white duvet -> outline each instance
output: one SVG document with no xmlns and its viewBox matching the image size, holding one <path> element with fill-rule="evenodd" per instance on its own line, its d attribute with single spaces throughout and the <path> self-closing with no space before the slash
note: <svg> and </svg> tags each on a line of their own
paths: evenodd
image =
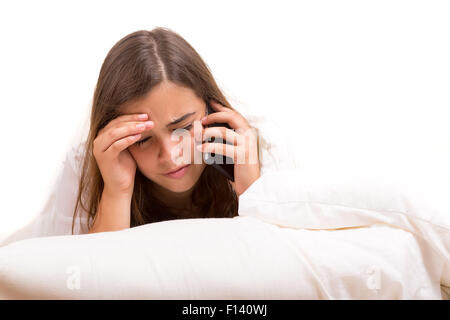
<svg viewBox="0 0 450 320">
<path fill-rule="evenodd" d="M 240 198 L 239 216 L 232 219 L 192 219 L 161 222 L 122 231 L 70 236 L 43 237 L 18 241 L 0 248 L 0 298 L 7 299 L 292 299 L 436 299 L 447 298 L 446 291 L 450 284 L 450 240 L 449 205 L 444 197 L 446 184 L 430 193 L 430 188 L 411 187 L 406 183 L 368 175 L 364 177 L 349 172 L 297 170 L 270 172 L 260 177 Z"/>
<path fill-rule="evenodd" d="M 240 197 L 239 216 L 232 219 L 192 219 L 169 221 L 146 225 L 124 231 L 86 234 L 85 220 L 75 226 L 76 235 L 71 235 L 72 211 L 75 201 L 81 156 L 80 147 L 72 149 L 45 206 L 30 224 L 0 242 L 0 299 L 301 299 L 448 299 L 450 282 L 450 172 L 447 166 L 425 166 L 406 173 L 383 170 L 359 171 L 353 168 L 313 166 L 293 169 L 288 147 L 284 146 L 282 137 L 263 142 L 263 175 Z M 275 132 L 264 119 L 253 119 L 265 137 L 275 137 Z"/>
</svg>

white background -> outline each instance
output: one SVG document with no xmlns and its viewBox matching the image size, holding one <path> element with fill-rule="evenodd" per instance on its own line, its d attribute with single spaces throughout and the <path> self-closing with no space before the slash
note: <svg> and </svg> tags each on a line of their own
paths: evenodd
<svg viewBox="0 0 450 320">
<path fill-rule="evenodd" d="M 0 6 L 0 40 L 1 136 L 0 237 L 24 225 L 41 209 L 68 149 L 86 133 L 89 110 L 100 67 L 109 49 L 120 39 L 133 31 L 163 26 L 178 32 L 197 50 L 211 69 L 219 85 L 232 102 L 245 106 L 251 112 L 269 115 L 284 129 L 299 166 L 354 166 L 363 170 L 402 170 L 413 175 L 439 174 L 440 169 L 450 165 L 450 6 L 448 1 L 174 1 L 129 1 L 1 1 Z"/>
</svg>

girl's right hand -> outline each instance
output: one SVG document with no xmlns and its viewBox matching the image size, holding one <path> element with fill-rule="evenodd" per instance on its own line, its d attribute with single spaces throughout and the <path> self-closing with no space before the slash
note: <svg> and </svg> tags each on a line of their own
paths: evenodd
<svg viewBox="0 0 450 320">
<path fill-rule="evenodd" d="M 136 162 L 129 152 L 127 148 L 139 140 L 142 132 L 151 129 L 155 124 L 151 121 L 146 121 L 148 116 L 146 113 L 142 118 L 140 114 L 133 114 L 131 115 L 122 115 L 112 120 L 103 128 L 99 132 L 93 143 L 93 154 L 96 160 L 104 182 L 104 190 L 111 195 L 119 195 L 126 194 L 130 196 L 133 191 L 136 168 Z"/>
</svg>

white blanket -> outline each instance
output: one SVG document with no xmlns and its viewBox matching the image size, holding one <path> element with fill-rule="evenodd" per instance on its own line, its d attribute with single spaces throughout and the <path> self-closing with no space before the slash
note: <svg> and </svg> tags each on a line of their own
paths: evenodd
<svg viewBox="0 0 450 320">
<path fill-rule="evenodd" d="M 388 173 L 374 170 L 370 172 L 359 172 L 350 168 L 322 168 L 297 169 L 268 174 L 256 182 L 241 198 L 239 211 L 241 216 L 256 217 L 261 220 L 278 226 L 302 230 L 321 230 L 333 233 L 342 230 L 357 228 L 361 230 L 361 240 L 373 226 L 384 226 L 392 231 L 373 242 L 378 250 L 371 249 L 369 254 L 378 256 L 380 260 L 396 260 L 387 252 L 393 247 L 399 246 L 399 240 L 406 231 L 413 245 L 400 250 L 406 254 L 410 254 L 417 258 L 405 260 L 400 272 L 407 273 L 406 269 L 420 263 L 424 268 L 417 268 L 416 272 L 407 280 L 398 282 L 405 288 L 409 285 L 425 288 L 424 276 L 434 277 L 434 286 L 441 284 L 442 297 L 448 299 L 450 283 L 450 204 L 448 200 L 450 192 L 450 183 L 445 174 L 421 177 L 417 174 L 405 175 Z M 403 298 L 414 298 L 416 294 L 410 291 Z"/>
<path fill-rule="evenodd" d="M 450 285 L 449 259 L 450 237 L 448 205 L 442 195 L 449 190 L 441 189 L 442 193 L 410 188 L 405 183 L 394 185 L 393 181 L 352 176 L 349 172 L 317 172 L 293 170 L 279 173 L 267 173 L 255 182 L 240 198 L 240 216 L 232 219 L 192 219 L 161 222 L 122 231 L 70 236 L 43 237 L 19 241 L 0 248 L 0 299 L 34 299 L 39 298 L 82 299 L 437 299 L 446 298 L 444 289 Z"/>
<path fill-rule="evenodd" d="M 0 298 L 5 299 L 441 299 L 439 283 L 443 263 L 427 244 L 405 231 L 380 225 L 370 227 L 328 231 L 297 230 L 268 224 L 251 217 L 238 217 L 233 219 L 198 219 L 171 221 L 147 225 L 124 231 L 85 235 L 38 238 L 20 241 L 0 249 Z"/>
</svg>

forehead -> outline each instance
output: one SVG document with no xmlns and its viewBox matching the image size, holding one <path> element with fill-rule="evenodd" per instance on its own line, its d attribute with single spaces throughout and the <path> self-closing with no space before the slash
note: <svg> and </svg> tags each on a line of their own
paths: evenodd
<svg viewBox="0 0 450 320">
<path fill-rule="evenodd" d="M 205 106 L 205 102 L 195 94 L 195 93 L 192 89 L 184 87 L 168 82 L 164 82 L 154 87 L 149 93 L 142 97 L 129 102 L 122 106 L 121 110 L 121 114 L 147 113 L 151 117 L 156 119 L 154 120 L 169 120 L 181 116 L 186 112 L 199 110 Z"/>
</svg>

